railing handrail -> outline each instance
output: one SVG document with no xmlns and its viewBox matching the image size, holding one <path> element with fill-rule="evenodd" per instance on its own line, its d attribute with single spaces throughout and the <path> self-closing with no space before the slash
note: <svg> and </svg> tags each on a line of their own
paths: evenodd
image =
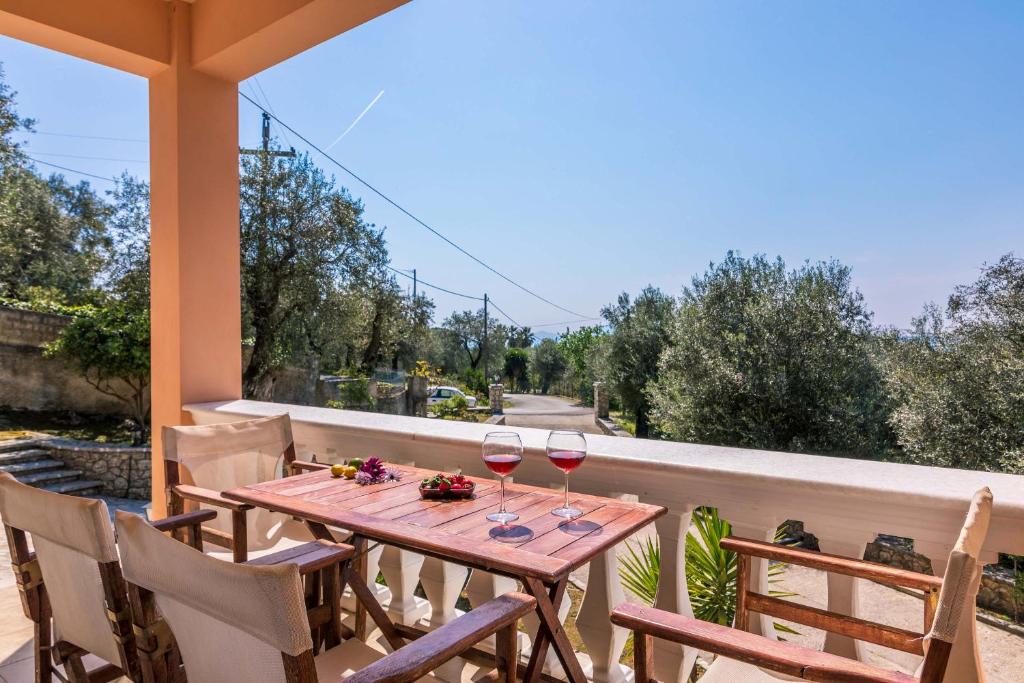
<svg viewBox="0 0 1024 683">
<path fill-rule="evenodd" d="M 810 510 L 854 523 L 877 525 L 869 533 L 891 533 L 937 541 L 951 528 L 956 530 L 974 491 L 986 485 L 992 489 L 995 501 L 993 521 L 986 550 L 1024 554 L 1024 476 L 804 454 L 588 435 L 588 465 L 573 474 L 573 480 L 590 489 L 635 493 L 647 499 L 670 503 L 755 505 L 778 510 L 786 518 L 800 519 L 801 511 Z M 485 472 L 468 449 L 475 449 L 493 426 L 440 420 L 255 401 L 237 400 L 185 405 L 183 409 L 206 421 L 289 413 L 294 424 L 388 441 L 443 445 L 466 454 L 466 465 L 471 472 Z M 547 430 L 509 427 L 520 434 L 527 452 L 543 454 Z M 529 466 L 529 458 L 516 474 L 527 479 L 556 481 L 555 472 Z"/>
</svg>

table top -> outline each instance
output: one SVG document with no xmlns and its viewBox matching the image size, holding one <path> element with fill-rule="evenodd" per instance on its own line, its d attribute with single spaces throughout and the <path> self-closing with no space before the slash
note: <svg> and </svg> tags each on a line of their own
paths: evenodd
<svg viewBox="0 0 1024 683">
<path fill-rule="evenodd" d="M 351 480 L 332 477 L 327 469 L 226 491 L 223 497 L 315 522 L 347 529 L 367 538 L 477 568 L 514 577 L 531 576 L 550 583 L 558 580 L 667 512 L 664 507 L 570 492 L 570 503 L 585 513 L 571 522 L 549 512 L 563 503 L 563 492 L 517 484 L 506 485 L 506 509 L 519 514 L 520 519 L 504 528 L 486 519 L 486 515 L 498 511 L 499 481 L 477 479 L 474 497 L 464 500 L 423 500 L 419 494 L 419 483 L 436 471 L 401 465 L 388 465 L 402 474 L 398 481 L 362 486 Z"/>
</svg>

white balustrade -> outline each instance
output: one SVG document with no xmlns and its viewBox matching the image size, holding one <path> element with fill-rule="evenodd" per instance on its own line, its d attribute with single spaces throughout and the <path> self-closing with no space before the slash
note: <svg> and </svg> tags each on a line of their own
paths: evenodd
<svg viewBox="0 0 1024 683">
<path fill-rule="evenodd" d="M 817 456 L 588 435 L 589 456 L 585 465 L 572 474 L 572 490 L 608 496 L 630 493 L 644 502 L 666 506 L 668 513 L 654 523 L 661 547 L 661 579 L 655 605 L 677 613 L 692 614 L 685 578 L 684 539 L 696 506 L 714 506 L 732 523 L 735 534 L 771 540 L 777 525 L 787 519 L 802 520 L 826 551 L 857 557 L 878 532 L 914 538 L 916 550 L 931 558 L 936 573 L 942 572 L 973 492 L 985 485 L 993 489 L 995 509 L 982 561 L 993 562 L 997 552 L 1024 554 L 1024 477 Z M 491 478 L 480 458 L 480 443 L 493 426 L 250 401 L 232 401 L 185 406 L 196 423 L 207 424 L 289 412 L 300 456 L 315 454 L 321 463 L 370 456 L 442 471 L 460 470 L 474 478 Z M 378 559 L 389 590 L 378 593 L 394 620 L 434 627 L 452 618 L 466 571 L 451 564 L 387 546 Z M 622 681 L 628 673 L 618 666 L 625 635 L 607 623 L 608 610 L 623 599 L 614 552 L 594 559 L 576 625 L 591 656 L 581 658 L 596 681 Z M 502 427 L 520 433 L 526 456 L 515 474 L 518 483 L 560 487 L 560 478 L 544 456 L 546 430 Z M 947 681 L 981 682 L 975 628 L 962 628 L 953 650 Z M 697 655 L 696 651 L 655 640 L 655 672 L 660 681 L 684 683 Z M 466 588 L 472 605 L 514 588 L 514 580 L 479 572 L 471 577 Z M 828 582 L 828 608 L 856 616 L 856 583 L 841 576 Z M 848 639 L 832 637 L 825 644 L 829 651 L 853 657 L 861 653 Z M 751 582 L 760 591 L 768 590 L 767 563 L 755 563 Z M 751 619 L 751 628 L 773 637 L 770 619 Z M 547 671 L 561 670 L 549 651 Z M 429 600 L 413 596 L 420 582 Z M 559 611 L 564 620 L 570 606 L 567 598 Z M 969 604 L 964 617 L 974 617 L 974 606 Z M 528 628 L 536 628 L 536 619 L 526 619 Z"/>
</svg>

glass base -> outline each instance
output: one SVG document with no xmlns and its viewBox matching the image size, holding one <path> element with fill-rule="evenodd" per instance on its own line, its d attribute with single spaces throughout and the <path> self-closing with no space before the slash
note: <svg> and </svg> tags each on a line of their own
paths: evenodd
<svg viewBox="0 0 1024 683">
<path fill-rule="evenodd" d="M 519 519 L 519 515 L 511 512 L 499 512 L 490 514 L 486 517 L 489 521 L 496 522 L 504 525 Z"/>
<path fill-rule="evenodd" d="M 579 517 L 583 514 L 581 510 L 568 506 L 563 506 L 551 510 L 551 514 L 568 519 L 574 519 Z"/>
</svg>

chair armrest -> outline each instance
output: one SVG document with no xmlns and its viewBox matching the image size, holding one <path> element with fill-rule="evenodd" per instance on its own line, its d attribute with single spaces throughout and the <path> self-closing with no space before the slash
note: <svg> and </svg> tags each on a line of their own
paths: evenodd
<svg viewBox="0 0 1024 683">
<path fill-rule="evenodd" d="M 612 623 L 639 633 L 678 643 L 788 675 L 815 681 L 833 681 L 845 683 L 917 683 L 917 679 L 909 675 L 879 668 L 857 661 L 784 642 L 771 640 L 748 632 L 641 605 L 626 603 L 615 608 L 610 615 Z"/>
<path fill-rule="evenodd" d="M 273 565 L 289 563 L 296 564 L 301 575 L 309 574 L 349 559 L 355 555 L 355 548 L 351 545 L 336 543 L 324 540 L 317 540 L 250 560 L 246 564 L 252 565 Z"/>
<path fill-rule="evenodd" d="M 391 683 L 406 683 L 414 681 L 491 635 L 506 627 L 513 627 L 520 618 L 535 609 L 536 601 L 533 597 L 519 593 L 509 593 L 495 598 L 412 642 L 344 679 L 345 683 L 374 683 L 384 681 Z"/>
<path fill-rule="evenodd" d="M 301 471 L 318 471 L 331 468 L 330 464 L 296 460 L 289 464 L 294 474 Z"/>
<path fill-rule="evenodd" d="M 150 525 L 160 531 L 173 531 L 178 529 L 200 525 L 204 522 L 215 519 L 217 515 L 216 510 L 198 510 L 150 522 Z"/>
<path fill-rule="evenodd" d="M 223 497 L 221 494 L 215 491 L 191 485 L 179 484 L 172 487 L 172 492 L 184 499 L 207 504 L 233 511 L 245 511 L 253 508 L 253 505 L 233 501 Z"/>
<path fill-rule="evenodd" d="M 916 589 L 926 591 L 938 591 L 942 585 L 942 578 L 897 568 L 882 564 L 809 550 L 738 537 L 728 536 L 720 541 L 720 548 L 741 554 L 791 564 L 872 580 L 886 585 Z"/>
</svg>

